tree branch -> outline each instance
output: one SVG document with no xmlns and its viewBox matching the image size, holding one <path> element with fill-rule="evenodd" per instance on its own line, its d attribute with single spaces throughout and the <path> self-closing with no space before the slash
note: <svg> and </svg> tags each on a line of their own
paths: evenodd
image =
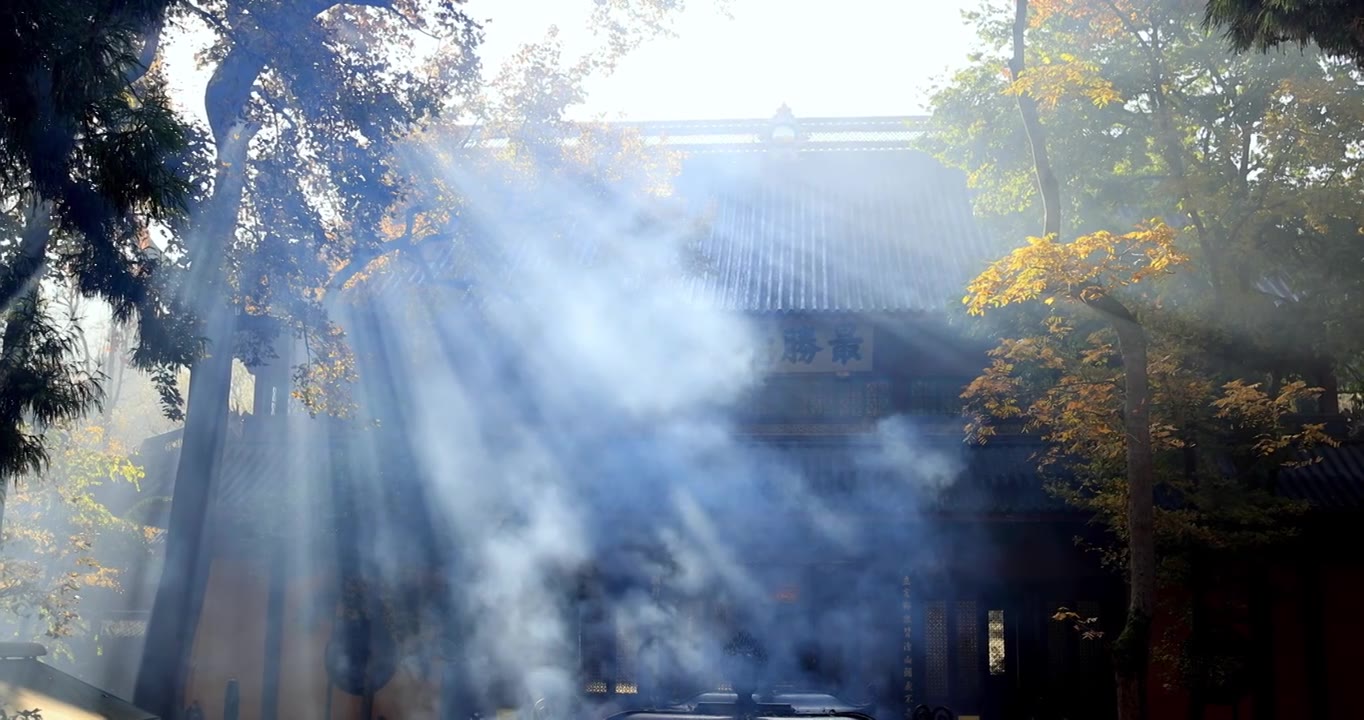
<svg viewBox="0 0 1364 720">
<path fill-rule="evenodd" d="M 50 241 L 52 226 L 52 207 L 50 202 L 38 200 L 26 213 L 26 223 L 21 237 L 18 256 L 0 281 L 0 312 L 8 312 L 16 301 L 40 281 L 47 267 L 46 254 Z"/>
<path fill-rule="evenodd" d="M 1035 99 L 1026 93 L 1019 92 L 1017 96 L 1017 104 L 1033 157 L 1036 178 L 1044 209 L 1044 236 L 1059 236 L 1061 230 L 1059 185 L 1047 152 L 1044 134 Z M 1013 55 L 1009 63 L 1012 79 L 1018 81 L 1025 69 L 1025 33 L 1028 8 L 1028 0 L 1016 0 L 1015 19 L 1013 26 Z"/>
<path fill-rule="evenodd" d="M 131 86 L 144 77 L 151 67 L 159 50 L 161 40 L 166 22 L 166 15 L 162 12 L 145 32 L 143 38 L 143 44 L 135 64 L 129 68 L 125 75 L 125 83 Z"/>
</svg>

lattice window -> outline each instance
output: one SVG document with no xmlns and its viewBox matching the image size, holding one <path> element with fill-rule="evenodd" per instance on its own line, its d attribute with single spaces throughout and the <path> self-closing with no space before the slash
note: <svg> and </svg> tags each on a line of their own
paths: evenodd
<svg viewBox="0 0 1364 720">
<path fill-rule="evenodd" d="M 948 694 L 949 643 L 947 622 L 948 618 L 947 605 L 945 601 L 931 601 L 925 605 L 925 651 L 924 655 L 926 663 L 924 685 L 927 701 L 946 701 Z"/>
<path fill-rule="evenodd" d="M 905 718 L 909 718 L 914 706 L 915 694 L 913 671 L 913 623 L 911 593 L 911 581 L 909 576 L 904 576 L 901 589 L 902 637 L 901 651 L 902 661 L 902 692 L 903 710 Z"/>
<path fill-rule="evenodd" d="M 1003 675 L 1006 671 L 1006 642 L 1004 610 L 989 610 L 987 618 L 987 639 L 988 667 L 990 675 Z"/>
<path fill-rule="evenodd" d="M 979 642 L 979 626 L 976 600 L 957 600 L 956 605 L 956 654 L 955 661 L 957 673 L 957 689 L 960 699 L 974 699 L 979 689 L 979 664 L 981 657 Z"/>
<path fill-rule="evenodd" d="M 584 690 L 590 694 L 608 694 L 616 674 L 614 670 L 618 644 L 615 629 L 602 604 L 597 598 L 584 600 L 578 609 L 578 639 L 581 677 L 584 683 Z"/>
<path fill-rule="evenodd" d="M 615 684 L 617 693 L 627 692 L 632 693 L 638 692 L 634 682 L 637 677 L 637 670 L 638 644 L 632 634 L 627 631 L 623 624 L 618 623 L 616 627 L 614 652 L 615 660 Z M 622 687 L 636 688 L 625 692 Z"/>
</svg>

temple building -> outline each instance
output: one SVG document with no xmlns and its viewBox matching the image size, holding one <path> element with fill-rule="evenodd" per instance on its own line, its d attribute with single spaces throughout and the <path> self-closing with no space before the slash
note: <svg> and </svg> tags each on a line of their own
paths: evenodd
<svg viewBox="0 0 1364 720">
<path fill-rule="evenodd" d="M 1098 532 L 1085 516 L 1047 492 L 1035 468 L 1036 439 L 1007 433 L 982 446 L 965 445 L 959 394 L 984 365 L 988 343 L 962 324 L 959 300 L 965 282 L 1008 245 L 980 233 L 965 178 L 912 147 L 922 118 L 796 118 L 786 110 L 769 120 L 639 124 L 641 133 L 683 156 L 675 194 L 688 223 L 695 223 L 698 266 L 678 282 L 695 306 L 740 317 L 758 334 L 763 378 L 729 414 L 734 446 L 777 469 L 748 502 L 758 537 L 736 561 L 761 585 L 762 602 L 690 595 L 661 583 L 642 589 L 671 608 L 677 633 L 719 617 L 761 617 L 768 634 L 803 634 L 790 668 L 772 681 L 790 690 L 828 691 L 875 706 L 880 720 L 897 718 L 917 703 L 951 706 L 962 718 L 1112 717 L 1112 675 L 1103 645 L 1052 619 L 1058 607 L 1072 608 L 1111 631 L 1121 625 L 1124 582 L 1075 543 Z M 411 546 L 412 586 L 395 602 L 441 591 L 443 556 L 428 498 L 398 477 L 414 441 L 399 441 L 402 418 L 380 417 L 379 429 L 301 416 L 290 397 L 289 352 L 256 368 L 254 411 L 233 431 L 215 488 L 208 581 L 186 704 L 210 720 L 224 720 L 228 698 L 240 720 L 322 715 L 326 720 L 465 716 L 469 657 L 460 658 L 461 629 L 442 626 L 440 607 L 412 609 L 437 650 L 407 658 L 381 641 L 363 666 L 344 659 L 348 579 L 368 543 L 397 541 Z M 1209 601 L 1240 613 L 1227 627 L 1257 641 L 1244 659 L 1241 682 L 1201 717 L 1364 717 L 1364 701 L 1349 696 L 1348 661 L 1364 638 L 1354 605 L 1364 599 L 1364 577 L 1355 556 L 1312 551 L 1312 564 L 1273 558 Z M 667 666 L 646 667 L 644 642 L 602 608 L 633 591 L 638 576 L 604 566 L 575 581 L 572 598 L 579 685 L 585 701 L 613 706 L 666 696 Z M 1282 480 L 1280 491 L 1316 506 L 1297 553 L 1349 545 L 1334 539 L 1364 507 L 1364 451 L 1346 445 Z M 372 364 L 387 344 L 383 321 L 346 327 L 357 353 L 362 396 L 393 394 Z M 172 483 L 179 439 L 173 432 L 144 447 L 149 485 Z M 1157 678 L 1152 683 L 1153 717 L 1186 717 L 1187 696 Z M 821 504 L 814 521 L 788 519 L 784 482 Z M 843 543 L 793 527 L 851 521 L 860 543 Z M 360 497 L 332 487 L 362 473 L 383 478 L 384 493 Z M 335 447 L 380 447 L 368 464 L 335 458 Z M 406 519 L 407 539 L 380 537 L 378 517 Z M 480 687 L 483 703 L 509 707 L 521 702 Z M 425 281 L 417 276 L 395 280 L 389 292 L 403 293 Z M 146 591 L 118 621 L 149 611 Z"/>
</svg>

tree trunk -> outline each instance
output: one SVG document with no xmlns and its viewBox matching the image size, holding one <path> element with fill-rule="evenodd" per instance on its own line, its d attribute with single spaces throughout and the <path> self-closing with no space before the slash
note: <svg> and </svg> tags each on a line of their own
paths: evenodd
<svg viewBox="0 0 1364 720">
<path fill-rule="evenodd" d="M 1334 364 L 1330 358 L 1318 356 L 1311 361 L 1313 383 L 1317 386 L 1322 388 L 1322 392 L 1318 399 L 1317 407 L 1318 413 L 1324 416 L 1335 416 L 1340 414 L 1340 403 L 1339 399 L 1340 387 L 1339 381 Z"/>
<path fill-rule="evenodd" d="M 1125 386 L 1124 413 L 1128 489 L 1127 512 L 1128 531 L 1129 605 L 1124 627 L 1113 647 L 1118 703 L 1119 720 L 1144 720 L 1147 716 L 1146 691 L 1150 649 L 1150 627 L 1155 603 L 1154 470 L 1149 420 L 1149 397 L 1147 341 L 1143 328 L 1129 317 L 1110 316 L 1118 335 L 1118 343 L 1123 362 Z"/>
<path fill-rule="evenodd" d="M 1118 349 L 1123 361 L 1125 388 L 1124 413 L 1128 491 L 1127 516 L 1128 526 L 1129 606 L 1124 628 L 1113 645 L 1119 720 L 1146 720 L 1146 690 L 1149 660 L 1150 629 L 1155 593 L 1154 513 L 1153 504 L 1154 467 L 1149 422 L 1149 389 L 1146 332 L 1127 308 L 1107 294 L 1080 295 L 1082 301 L 1107 316 L 1118 335 Z M 1043 199 L 1045 236 L 1059 235 L 1061 227 L 1059 184 L 1047 153 L 1045 132 L 1034 99 L 1020 92 L 1017 104 L 1031 148 L 1039 191 Z M 1028 0 L 1016 0 L 1010 68 L 1014 80 L 1024 72 Z"/>
<path fill-rule="evenodd" d="M 1059 236 L 1061 228 L 1061 210 L 1059 183 L 1049 159 L 1044 128 L 1041 124 L 1035 99 L 1025 93 L 1018 93 L 1017 105 L 1030 146 L 1039 193 L 1042 197 L 1044 214 L 1043 236 Z M 1027 25 L 1028 0 L 1016 0 L 1016 9 L 1013 27 L 1013 52 L 1009 65 L 1012 78 L 1018 81 L 1025 68 L 1025 33 Z"/>
<path fill-rule="evenodd" d="M 181 452 L 174 485 L 164 564 L 147 630 L 146 643 L 134 695 L 135 703 L 165 719 L 180 717 L 185 704 L 184 691 L 207 578 L 205 538 L 208 534 L 215 475 L 226 443 L 236 316 L 224 270 L 236 227 L 245 186 L 249 144 L 261 126 L 245 117 L 251 89 L 265 66 L 265 58 L 246 42 L 233 47 L 215 70 L 205 90 L 205 105 L 218 159 L 212 195 L 201 207 L 189 249 L 198 276 L 192 304 L 202 322 L 207 354 L 193 365 Z"/>
<path fill-rule="evenodd" d="M 182 697 L 208 573 L 205 538 L 211 533 L 210 502 L 225 440 L 228 421 L 227 402 L 231 379 L 231 312 L 224 306 L 205 330 L 212 344 L 208 354 L 192 366 L 185 428 L 173 493 L 164 564 L 147 629 L 146 643 L 134 695 L 135 704 L 164 718 L 179 718 L 186 698 Z"/>
<path fill-rule="evenodd" d="M 196 244 L 193 267 L 202 269 L 193 305 L 203 321 L 203 335 L 207 343 L 206 354 L 193 364 L 182 445 L 173 492 L 163 568 L 147 630 L 146 643 L 134 695 L 134 703 L 167 719 L 180 717 L 186 699 L 182 695 L 187 678 L 195 632 L 198 626 L 208 573 L 205 538 L 211 533 L 210 510 L 215 478 L 226 439 L 236 316 L 223 271 L 227 251 L 236 228 L 245 179 L 246 148 L 257 126 L 238 122 L 222 135 L 213 197 L 205 204 Z"/>
</svg>

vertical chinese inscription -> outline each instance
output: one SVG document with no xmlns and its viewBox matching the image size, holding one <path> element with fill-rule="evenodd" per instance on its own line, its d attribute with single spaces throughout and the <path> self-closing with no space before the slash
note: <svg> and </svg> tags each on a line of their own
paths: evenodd
<svg viewBox="0 0 1364 720">
<path fill-rule="evenodd" d="M 914 705 L 912 634 L 912 626 L 911 580 L 907 574 L 902 581 L 901 601 L 902 623 L 902 644 L 901 649 L 902 661 L 903 701 L 902 705 L 904 717 L 908 720 L 911 716 Z"/>
<path fill-rule="evenodd" d="M 856 333 L 857 329 L 855 323 L 839 323 L 834 330 L 834 335 L 830 342 L 833 363 L 846 365 L 851 361 L 862 360 L 861 349 L 863 339 Z"/>
<path fill-rule="evenodd" d="M 815 328 L 812 324 L 802 323 L 785 328 L 783 335 L 783 351 L 782 360 L 791 363 L 802 363 L 808 365 L 812 363 L 823 347 L 818 341 Z"/>
</svg>

